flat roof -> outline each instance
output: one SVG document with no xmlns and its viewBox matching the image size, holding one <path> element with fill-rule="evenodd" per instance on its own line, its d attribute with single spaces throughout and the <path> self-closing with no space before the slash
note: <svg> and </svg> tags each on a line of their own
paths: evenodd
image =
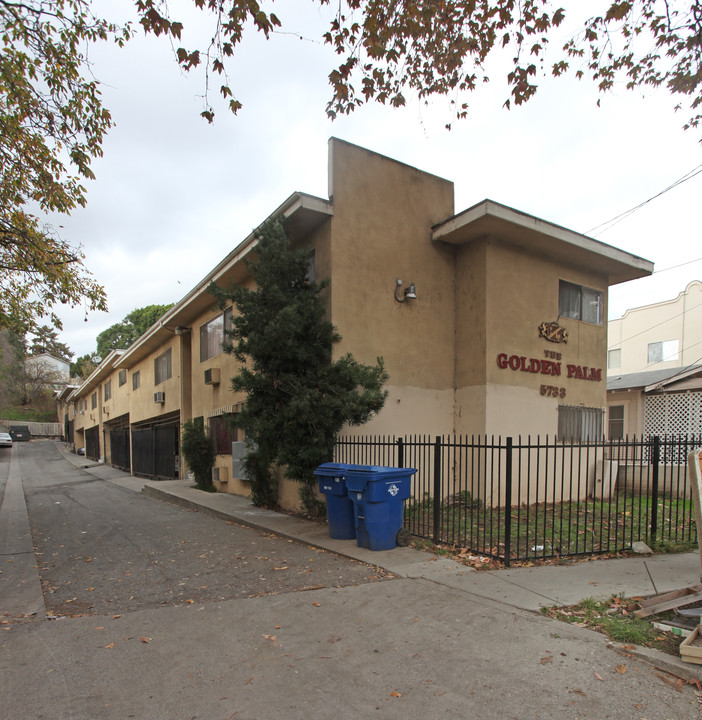
<svg viewBox="0 0 702 720">
<path fill-rule="evenodd" d="M 526 250 L 531 253 L 558 260 L 566 264 L 595 271 L 608 277 L 608 286 L 647 276 L 653 273 L 654 266 L 652 262 L 563 227 L 493 201 L 486 199 L 472 207 L 432 227 L 432 241 L 459 245 L 465 245 L 484 238 L 494 237 Z"/>
</svg>

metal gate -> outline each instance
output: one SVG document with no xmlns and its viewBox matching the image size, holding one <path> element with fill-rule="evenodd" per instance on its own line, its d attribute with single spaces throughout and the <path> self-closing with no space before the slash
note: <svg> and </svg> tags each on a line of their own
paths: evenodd
<svg viewBox="0 0 702 720">
<path fill-rule="evenodd" d="M 164 426 L 155 428 L 155 475 L 161 477 L 176 478 L 178 474 L 178 454 L 179 426 Z"/>
<path fill-rule="evenodd" d="M 85 430 L 85 441 L 86 457 L 96 461 L 100 460 L 100 443 L 99 426 L 94 427 Z"/>
<path fill-rule="evenodd" d="M 155 435 L 153 427 L 147 429 L 136 429 L 132 430 L 132 453 L 133 473 L 141 475 L 154 476 L 154 453 Z"/>
<path fill-rule="evenodd" d="M 129 429 L 110 430 L 111 464 L 121 469 L 129 471 L 131 469 Z"/>
<path fill-rule="evenodd" d="M 178 476 L 177 472 L 179 445 L 179 424 L 137 429 L 132 429 L 132 456 L 133 470 L 135 474 L 172 479 Z"/>
<path fill-rule="evenodd" d="M 68 419 L 66 415 L 64 425 L 64 441 L 67 443 L 74 443 L 74 421 Z"/>
</svg>

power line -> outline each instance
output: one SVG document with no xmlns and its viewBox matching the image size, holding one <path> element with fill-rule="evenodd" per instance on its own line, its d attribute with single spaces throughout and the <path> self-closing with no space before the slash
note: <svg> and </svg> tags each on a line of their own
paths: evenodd
<svg viewBox="0 0 702 720">
<path fill-rule="evenodd" d="M 602 228 L 597 234 L 601 234 L 620 222 L 624 219 L 654 200 L 678 186 L 702 173 L 702 165 L 699 165 L 690 171 L 667 187 L 663 190 L 632 208 L 592 228 L 583 234 L 588 235 Z"/>
<path fill-rule="evenodd" d="M 657 274 L 674 269 L 676 269 L 688 265 L 693 264 L 702 260 L 702 257 L 694 259 L 672 266 L 658 270 L 656 270 L 652 273 L 653 275 Z"/>
<path fill-rule="evenodd" d="M 690 308 L 688 308 L 677 314 L 669 317 L 662 321 L 628 337 L 614 344 L 610 349 L 616 349 L 621 347 L 625 343 L 656 328 L 680 317 L 702 306 L 702 302 Z M 620 320 L 624 318 L 618 318 L 614 321 L 610 321 L 609 324 L 618 320 Z"/>
</svg>

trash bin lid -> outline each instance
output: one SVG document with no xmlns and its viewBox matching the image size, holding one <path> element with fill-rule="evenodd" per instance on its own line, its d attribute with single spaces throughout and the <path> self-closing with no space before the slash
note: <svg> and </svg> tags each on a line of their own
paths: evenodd
<svg viewBox="0 0 702 720">
<path fill-rule="evenodd" d="M 345 463 L 323 463 L 314 470 L 315 476 L 330 477 L 343 477 L 350 466 Z"/>
<path fill-rule="evenodd" d="M 353 472 L 374 474 L 385 477 L 389 477 L 409 474 L 412 475 L 416 474 L 416 469 L 410 468 L 402 468 L 386 466 L 370 465 L 347 465 L 347 473 Z"/>
</svg>

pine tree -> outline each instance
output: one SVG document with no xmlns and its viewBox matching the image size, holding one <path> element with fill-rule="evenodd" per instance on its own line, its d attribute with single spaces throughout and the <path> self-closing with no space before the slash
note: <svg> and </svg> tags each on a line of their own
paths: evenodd
<svg viewBox="0 0 702 720">
<path fill-rule="evenodd" d="M 332 459 L 336 436 L 345 424 L 358 425 L 366 422 L 383 407 L 387 394 L 383 387 L 388 377 L 380 357 L 374 367 L 359 363 L 349 353 L 332 362 L 332 348 L 342 338 L 327 318 L 320 295 L 326 286 L 308 280 L 308 251 L 292 249 L 281 222 L 270 222 L 262 227 L 256 250 L 256 259 L 246 264 L 256 283 L 256 289 L 237 287 L 227 292 L 215 286 L 210 289 L 224 303 L 230 296 L 236 304 L 231 346 L 226 348 L 241 364 L 239 372 L 232 380 L 232 390 L 245 392 L 247 400 L 243 410 L 235 419 L 236 426 L 245 429 L 248 453 L 244 463 L 253 480 L 253 499 L 257 504 L 272 505 L 278 497 L 270 468 L 272 463 L 280 465 L 288 477 L 301 482 L 300 495 L 304 508 L 311 513 L 316 509 L 314 468 Z"/>
</svg>

